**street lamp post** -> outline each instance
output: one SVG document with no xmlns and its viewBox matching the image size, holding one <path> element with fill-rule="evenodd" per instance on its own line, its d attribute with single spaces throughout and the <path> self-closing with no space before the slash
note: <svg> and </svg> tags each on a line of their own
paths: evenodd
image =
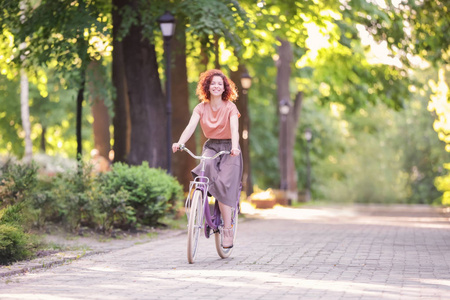
<svg viewBox="0 0 450 300">
<path fill-rule="evenodd" d="M 286 99 L 282 99 L 279 104 L 279 111 L 281 116 L 282 128 L 282 136 L 280 136 L 280 142 L 284 143 L 281 148 L 282 148 L 282 164 L 281 169 L 282 173 L 281 176 L 280 189 L 287 191 L 288 189 L 288 172 L 287 149 L 287 129 L 288 131 L 287 124 L 287 118 L 290 111 L 290 102 Z"/>
<path fill-rule="evenodd" d="M 243 180 L 246 196 L 250 195 L 253 191 L 252 186 L 250 167 L 249 146 L 249 137 L 250 123 L 248 111 L 248 91 L 252 83 L 252 79 L 250 75 L 245 71 L 241 76 L 241 82 L 243 97 L 242 99 L 243 103 L 242 108 L 246 109 L 242 113 L 242 151 L 244 163 L 243 170 Z"/>
<path fill-rule="evenodd" d="M 306 128 L 304 135 L 307 143 L 306 144 L 307 152 L 306 150 L 307 168 L 307 180 L 306 184 L 307 184 L 305 197 L 306 197 L 305 201 L 308 202 L 311 198 L 311 172 L 310 153 L 310 143 L 312 139 L 312 132 L 310 128 Z"/>
<path fill-rule="evenodd" d="M 171 45 L 170 41 L 174 34 L 175 28 L 175 19 L 173 15 L 166 11 L 158 20 L 163 35 L 164 41 L 164 49 L 166 66 L 165 70 L 166 80 L 166 103 L 167 125 L 167 173 L 171 174 L 171 117 L 172 112 L 171 99 L 171 72 L 170 63 Z"/>
</svg>

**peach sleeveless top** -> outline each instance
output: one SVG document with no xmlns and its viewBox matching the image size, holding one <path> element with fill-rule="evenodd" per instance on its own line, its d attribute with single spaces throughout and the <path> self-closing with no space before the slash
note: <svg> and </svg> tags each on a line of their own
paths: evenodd
<svg viewBox="0 0 450 300">
<path fill-rule="evenodd" d="M 237 114 L 238 118 L 241 116 L 236 106 L 233 102 L 229 101 L 224 101 L 225 102 L 217 111 L 213 111 L 210 102 L 204 102 L 200 103 L 194 108 L 194 112 L 196 112 L 200 117 L 200 124 L 203 132 L 206 138 L 213 139 L 231 139 L 230 117 Z"/>
</svg>

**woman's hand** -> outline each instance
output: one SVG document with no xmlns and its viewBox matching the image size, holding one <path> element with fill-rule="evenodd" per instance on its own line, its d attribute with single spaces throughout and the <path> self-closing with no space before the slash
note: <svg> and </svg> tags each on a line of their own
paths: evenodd
<svg viewBox="0 0 450 300">
<path fill-rule="evenodd" d="M 233 150 L 232 148 L 230 155 L 233 156 L 237 156 L 242 152 L 238 149 L 234 148 Z"/>
<path fill-rule="evenodd" d="M 172 148 L 173 153 L 177 152 L 179 150 L 180 144 L 178 143 L 173 143 Z"/>
</svg>

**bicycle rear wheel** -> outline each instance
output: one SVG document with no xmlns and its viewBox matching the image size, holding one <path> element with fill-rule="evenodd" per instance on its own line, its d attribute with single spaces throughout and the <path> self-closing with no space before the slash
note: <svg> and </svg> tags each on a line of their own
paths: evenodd
<svg viewBox="0 0 450 300">
<path fill-rule="evenodd" d="M 227 258 L 231 255 L 233 248 L 223 248 L 222 245 L 222 233 L 221 235 L 219 230 L 215 234 L 215 242 L 216 248 L 218 255 L 222 258 Z M 237 232 L 238 224 L 238 214 L 237 209 L 233 209 L 232 218 L 233 239 L 233 245 L 235 244 Z"/>
<path fill-rule="evenodd" d="M 203 209 L 202 196 L 202 192 L 199 190 L 195 190 L 192 197 L 191 205 L 189 214 L 188 227 L 187 253 L 188 262 L 191 264 L 194 263 L 198 248 L 198 243 L 201 229 L 203 220 L 203 215 L 202 211 Z"/>
</svg>

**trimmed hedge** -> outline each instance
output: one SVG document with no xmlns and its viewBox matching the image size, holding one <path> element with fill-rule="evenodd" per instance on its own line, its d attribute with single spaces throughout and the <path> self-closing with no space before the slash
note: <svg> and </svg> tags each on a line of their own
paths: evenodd
<svg viewBox="0 0 450 300">
<path fill-rule="evenodd" d="M 120 163 L 113 164 L 112 171 L 103 175 L 99 181 L 102 193 L 102 212 L 107 214 L 117 222 L 119 226 L 128 225 L 134 225 L 138 224 L 147 225 L 155 225 L 160 217 L 171 211 L 176 206 L 177 200 L 182 199 L 182 186 L 171 176 L 167 174 L 164 170 L 151 168 L 145 162 L 138 166 L 130 166 Z M 110 215 L 113 213 L 117 214 L 114 216 Z M 106 196 L 106 202 L 104 196 Z"/>
</svg>

